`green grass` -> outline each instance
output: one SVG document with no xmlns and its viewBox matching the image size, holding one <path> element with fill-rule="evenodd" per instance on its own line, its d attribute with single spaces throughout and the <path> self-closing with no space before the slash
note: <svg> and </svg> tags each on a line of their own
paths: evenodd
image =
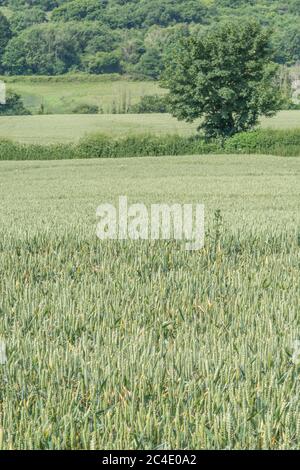
<svg viewBox="0 0 300 470">
<path fill-rule="evenodd" d="M 210 156 L 105 160 L 38 162 L 0 162 L 1 225 L 0 230 L 0 335 L 6 340 L 8 363 L 0 366 L 0 444 L 3 449 L 80 449 L 172 448 L 293 449 L 299 448 L 299 369 L 291 360 L 292 342 L 299 337 L 299 261 L 300 167 L 298 158 L 251 156 Z M 201 252 L 187 252 L 176 242 L 101 242 L 95 237 L 96 207 L 102 202 L 115 202 L 121 194 L 127 195 L 130 202 L 200 202 L 206 205 L 206 246 Z M 220 211 L 224 222 L 216 227 L 214 213 Z"/>
<path fill-rule="evenodd" d="M 39 143 L 41 144 L 75 142 L 85 135 L 95 132 L 113 136 L 123 136 L 134 135 L 139 133 L 168 134 L 193 135 L 196 131 L 197 123 L 191 125 L 181 121 L 181 122 L 167 114 L 148 114 L 142 115 L 120 114 L 114 115 L 55 115 L 33 116 L 0 116 L 0 138 L 7 138 L 27 143 Z M 300 128 L 300 111 L 284 111 L 279 113 L 276 117 L 269 119 L 263 119 L 262 124 L 263 128 L 286 129 Z"/>
<path fill-rule="evenodd" d="M 160 114 L 134 115 L 128 114 L 122 114 L 118 115 L 60 115 L 0 117 L 0 136 L 27 143 L 62 143 L 78 141 L 82 137 L 91 133 L 101 133 L 113 136 L 125 136 L 148 132 L 162 134 L 170 133 L 191 134 L 195 132 L 196 126 L 191 126 L 183 122 L 179 122 L 174 118 L 168 115 Z"/>
<path fill-rule="evenodd" d="M 294 111 L 282 111 L 278 113 L 275 117 L 271 118 L 262 118 L 261 123 L 263 128 L 282 129 L 286 130 L 287 129 L 293 129 L 300 128 L 300 113 L 299 109 Z"/>
<path fill-rule="evenodd" d="M 59 114 L 68 114 L 73 112 L 74 108 L 80 104 L 87 104 L 96 105 L 103 109 L 103 113 L 110 113 L 114 106 L 118 110 L 126 100 L 127 105 L 139 102 L 141 97 L 145 95 L 161 94 L 165 92 L 159 87 L 158 83 L 151 81 L 130 81 L 125 78 L 121 79 L 113 75 L 109 80 L 106 76 L 97 76 L 80 74 L 76 75 L 71 74 L 61 77 L 2 77 L 7 83 L 8 88 L 18 93 L 22 96 L 25 105 L 33 114 L 37 113 L 43 104 L 46 113 Z"/>
</svg>

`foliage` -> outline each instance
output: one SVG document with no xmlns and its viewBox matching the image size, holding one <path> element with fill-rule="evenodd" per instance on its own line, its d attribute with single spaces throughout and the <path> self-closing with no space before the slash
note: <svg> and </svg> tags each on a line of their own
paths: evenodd
<svg viewBox="0 0 300 470">
<path fill-rule="evenodd" d="M 12 116 L 13 115 L 27 115 L 31 114 L 29 110 L 25 108 L 22 100 L 20 95 L 16 93 L 9 90 L 8 90 L 6 94 L 6 103 L 4 104 L 0 104 L 0 115 Z"/>
<path fill-rule="evenodd" d="M 97 52 L 93 54 L 88 54 L 82 58 L 82 62 L 84 66 L 84 70 L 90 73 L 95 74 L 102 74 L 117 73 L 121 72 L 120 55 L 118 51 L 114 51 L 112 52 Z"/>
<path fill-rule="evenodd" d="M 253 132 L 247 132 L 236 135 L 229 139 L 225 143 L 225 149 L 228 153 L 232 152 L 245 153 L 253 153 L 280 154 L 289 156 L 290 155 L 300 155 L 300 130 L 277 130 L 265 129 L 263 130 L 257 130 Z"/>
<path fill-rule="evenodd" d="M 85 104 L 83 103 L 78 105 L 71 111 L 75 114 L 98 114 L 99 112 L 100 111 L 98 106 L 97 105 Z"/>
<path fill-rule="evenodd" d="M 224 145 L 217 140 L 207 141 L 196 136 L 188 137 L 176 135 L 135 135 L 124 137 L 111 137 L 101 134 L 95 134 L 83 138 L 76 144 L 52 144 L 48 145 L 28 144 L 23 144 L 4 139 L 0 140 L 0 160 L 55 160 L 83 158 L 112 158 L 158 156 L 218 154 L 226 153 L 231 154 L 266 154 L 282 156 L 300 156 L 300 130 L 283 131 L 267 130 L 258 130 L 253 132 L 241 133 L 226 140 Z"/>
<path fill-rule="evenodd" d="M 299 61 L 300 55 L 300 19 L 294 22 L 294 23 L 289 25 L 281 31 L 281 33 L 276 36 L 274 40 L 277 53 L 276 54 L 276 58 L 279 63 L 291 65 Z"/>
<path fill-rule="evenodd" d="M 0 70 L 2 69 L 1 64 L 4 51 L 11 37 L 11 28 L 9 23 L 6 17 L 0 12 Z"/>
<path fill-rule="evenodd" d="M 12 33 L 4 34 L 5 41 L 0 56 L 4 54 L 8 39 L 11 39 L 5 58 L 4 69 L 5 73 L 31 74 L 59 74 L 63 72 L 77 70 L 86 71 L 90 67 L 100 73 L 108 68 L 101 65 L 103 57 L 99 54 L 96 64 L 92 64 L 94 55 L 106 52 L 119 57 L 120 64 L 112 67 L 120 73 L 128 73 L 138 77 L 159 78 L 164 66 L 163 56 L 175 39 L 179 31 L 185 29 L 192 33 L 204 31 L 209 27 L 213 28 L 219 23 L 235 17 L 242 23 L 249 18 L 254 18 L 264 26 L 272 28 L 272 42 L 276 50 L 276 60 L 280 63 L 291 64 L 300 60 L 299 42 L 300 18 L 298 0 L 288 0 L 283 7 L 281 0 L 254 0 L 216 1 L 198 0 L 67 0 L 6 0 L 4 12 L 8 15 L 0 20 L 0 44 L 1 42 L 1 24 L 5 21 Z M 58 51 L 59 58 L 53 60 L 52 47 L 49 52 L 45 46 L 48 40 L 54 41 L 54 48 L 58 47 L 60 37 L 62 41 L 63 49 L 67 48 L 67 57 L 63 57 L 62 51 Z M 32 27 L 42 26 L 27 33 Z"/>
<path fill-rule="evenodd" d="M 155 95 L 146 95 L 141 98 L 139 103 L 130 106 L 128 110 L 129 113 L 145 114 L 150 113 L 165 113 L 169 112 L 168 105 L 165 96 Z"/>
<path fill-rule="evenodd" d="M 19 11 L 14 12 L 12 16 L 9 19 L 11 29 L 14 35 L 18 34 L 25 30 L 25 29 L 30 27 L 34 25 L 46 22 L 47 17 L 44 11 L 35 7 L 30 9 L 26 9 Z"/>
<path fill-rule="evenodd" d="M 3 59 L 3 65 L 11 72 L 15 74 L 60 74 L 66 72 L 70 67 L 79 62 L 74 43 L 71 30 L 61 29 L 51 24 L 47 25 L 39 25 L 31 27 L 27 29 L 11 40 L 6 49 Z"/>
<path fill-rule="evenodd" d="M 203 117 L 200 127 L 208 137 L 224 137 L 253 128 L 258 122 L 260 115 L 271 116 L 280 108 L 279 94 L 274 80 L 276 75 L 277 69 L 272 60 L 272 52 L 269 46 L 269 33 L 254 21 L 249 21 L 239 25 L 235 21 L 222 24 L 218 27 L 197 36 L 192 36 L 180 40 L 172 53 L 166 59 L 166 67 L 163 79 L 163 85 L 169 89 L 169 102 L 173 115 L 180 119 L 184 119 L 190 122 Z"/>
</svg>

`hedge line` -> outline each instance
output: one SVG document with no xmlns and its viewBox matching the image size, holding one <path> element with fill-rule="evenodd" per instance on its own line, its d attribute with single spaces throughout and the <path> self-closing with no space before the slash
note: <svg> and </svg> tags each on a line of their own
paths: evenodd
<svg viewBox="0 0 300 470">
<path fill-rule="evenodd" d="M 0 160 L 50 160 L 84 158 L 108 158 L 150 156 L 206 154 L 216 153 L 231 154 L 271 154 L 281 156 L 300 156 L 300 129 L 290 131 L 260 130 L 238 134 L 228 139 L 222 144 L 217 141 L 208 142 L 198 137 L 183 137 L 175 135 L 156 136 L 150 135 L 131 136 L 124 138 L 113 138 L 102 135 L 94 135 L 84 138 L 77 144 L 55 144 L 49 145 L 23 144 L 7 140 L 0 140 Z"/>
<path fill-rule="evenodd" d="M 300 129 L 288 130 L 271 130 L 266 129 L 262 130 L 259 130 L 237 134 L 229 139 L 225 144 L 226 151 L 230 153 L 243 153 L 272 154 L 282 156 L 300 156 Z"/>
<path fill-rule="evenodd" d="M 117 73 L 105 74 L 91 74 L 87 72 L 69 72 L 64 74 L 51 76 L 47 75 L 0 75 L 0 80 L 2 80 L 9 84 L 19 82 L 31 84 L 32 83 L 69 83 L 80 82 L 78 83 L 87 82 L 96 82 L 119 81 L 125 81 L 132 78 L 126 75 L 121 75 Z"/>
</svg>

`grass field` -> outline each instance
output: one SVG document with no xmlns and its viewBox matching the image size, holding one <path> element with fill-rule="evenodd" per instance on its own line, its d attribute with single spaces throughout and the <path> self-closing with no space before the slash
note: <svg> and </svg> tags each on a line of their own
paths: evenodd
<svg viewBox="0 0 300 470">
<path fill-rule="evenodd" d="M 251 156 L 210 156 L 196 157 L 163 157 L 136 159 L 40 162 L 0 162 L 0 198 L 1 216 L 0 239 L 0 334 L 7 344 L 7 363 L 0 366 L 0 447 L 7 449 L 33 448 L 37 449 L 216 448 L 294 449 L 300 446 L 299 368 L 292 360 L 292 342 L 299 338 L 300 188 L 299 183 L 300 169 L 299 158 Z M 179 242 L 100 242 L 95 235 L 97 206 L 104 202 L 117 202 L 118 195 L 127 195 L 130 202 L 200 202 L 206 205 L 206 247 L 198 252 L 186 252 Z M 221 211 L 222 220 L 214 217 L 217 210 Z"/>
<path fill-rule="evenodd" d="M 2 77 L 7 83 L 8 88 L 18 93 L 22 96 L 24 104 L 33 114 L 37 113 L 43 104 L 46 113 L 61 114 L 67 114 L 72 113 L 76 106 L 83 104 L 97 105 L 102 109 L 104 113 L 111 113 L 114 106 L 117 110 L 126 102 L 127 105 L 139 102 L 141 97 L 145 95 L 162 94 L 165 92 L 159 86 L 157 82 L 151 81 L 131 81 L 124 79 L 107 79 L 101 76 L 89 76 L 84 78 L 80 81 L 69 81 L 65 78 L 60 80 L 55 77 L 46 77 L 37 80 L 33 77 L 26 78 L 20 77 Z"/>
<path fill-rule="evenodd" d="M 132 135 L 140 133 L 169 134 L 177 133 L 181 135 L 190 135 L 196 133 L 197 123 L 191 125 L 181 121 L 181 122 L 167 114 L 147 114 L 141 115 L 121 114 L 113 115 L 59 115 L 25 116 L 0 117 L 0 138 L 7 138 L 27 143 L 31 142 L 44 144 L 51 143 L 61 143 L 78 141 L 82 136 L 92 133 L 102 133 L 107 135 L 118 136 Z M 300 111 L 283 111 L 273 118 L 262 120 L 262 126 L 266 128 L 283 129 L 291 129 L 300 127 Z"/>
</svg>

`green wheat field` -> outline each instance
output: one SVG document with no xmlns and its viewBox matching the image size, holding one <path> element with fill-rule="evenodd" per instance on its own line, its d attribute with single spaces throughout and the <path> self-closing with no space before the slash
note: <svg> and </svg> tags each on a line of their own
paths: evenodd
<svg viewBox="0 0 300 470">
<path fill-rule="evenodd" d="M 293 357 L 293 344 L 300 336 L 300 270 L 300 159 L 267 156 L 209 156 L 63 161 L 1 162 L 0 167 L 0 336 L 6 345 L 7 362 L 0 367 L 0 449 L 297 449 L 300 441 L 300 369 Z M 204 203 L 206 213 L 206 239 L 204 249 L 196 252 L 185 251 L 181 242 L 99 241 L 95 235 L 97 206 L 105 201 L 117 204 L 118 195 L 127 195 L 130 203 L 142 202 L 148 205 L 157 202 Z"/>
</svg>

